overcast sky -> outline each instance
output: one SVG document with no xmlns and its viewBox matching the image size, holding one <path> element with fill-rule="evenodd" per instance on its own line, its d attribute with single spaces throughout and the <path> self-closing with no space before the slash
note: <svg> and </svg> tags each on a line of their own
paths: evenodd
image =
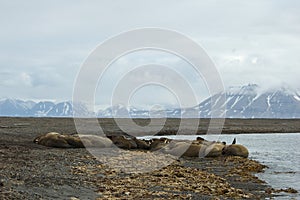
<svg viewBox="0 0 300 200">
<path fill-rule="evenodd" d="M 143 27 L 157 27 L 170 29 L 178 31 L 188 36 L 200 44 L 215 63 L 223 80 L 225 87 L 255 83 L 264 88 L 275 87 L 281 85 L 289 86 L 299 90 L 300 60 L 300 2 L 292 0 L 272 0 L 268 1 L 260 0 L 244 1 L 236 0 L 178 1 L 170 0 L 158 1 L 154 0 L 148 1 L 132 0 L 106 1 L 68 1 L 6 0 L 0 0 L 0 98 L 8 97 L 26 99 L 54 99 L 59 101 L 72 99 L 73 84 L 83 62 L 94 48 L 102 42 L 114 35 L 131 29 Z M 183 66 L 182 62 L 173 56 L 162 54 L 156 57 L 151 52 L 149 56 L 142 54 L 124 57 L 112 67 L 120 67 L 124 62 L 128 65 L 154 62 L 175 66 Z M 173 96 L 162 88 L 156 86 L 135 94 L 138 103 L 155 103 L 166 103 L 175 101 Z M 109 86 L 114 79 L 106 78 L 103 84 L 107 85 L 106 91 L 97 94 L 101 99 L 99 104 L 106 104 L 111 90 Z M 207 94 L 203 80 L 192 81 L 199 92 L 197 95 L 200 102 Z M 189 69 L 181 73 L 189 77 Z M 146 91 L 150 91 L 151 95 L 145 98 Z"/>
</svg>

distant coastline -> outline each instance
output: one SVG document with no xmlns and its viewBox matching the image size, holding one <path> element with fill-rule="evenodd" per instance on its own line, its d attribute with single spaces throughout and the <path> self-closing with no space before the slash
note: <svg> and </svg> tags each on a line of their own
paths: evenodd
<svg viewBox="0 0 300 200">
<path fill-rule="evenodd" d="M 237 134 L 278 133 L 300 133 L 300 119 L 236 119 L 226 118 L 221 134 Z M 77 131 L 74 122 L 73 118 L 42 117 L 0 117 L 0 129 L 9 129 L 11 132 L 14 129 L 21 129 L 28 126 L 35 127 L 37 122 L 40 126 L 41 125 L 40 121 L 44 123 L 47 122 L 55 124 L 64 123 L 67 128 L 68 132 L 74 133 Z M 134 130 L 130 131 L 136 136 L 151 135 L 173 135 L 177 134 L 181 119 L 171 118 L 167 118 L 164 126 L 158 133 L 150 131 L 141 133 Z M 98 118 L 99 123 L 106 134 L 110 135 L 115 134 L 131 134 L 129 133 L 124 133 L 118 126 L 113 118 Z M 214 122 L 210 125 L 210 119 L 205 118 L 203 119 L 197 119 L 184 119 L 193 122 L 199 120 L 199 124 L 197 134 L 199 135 L 203 135 L 207 134 L 208 126 L 210 126 L 210 130 L 216 131 L 216 135 L 220 133 L 220 127 L 215 127 Z M 128 126 L 128 122 L 132 120 L 140 126 L 146 126 L 150 123 L 150 119 L 136 119 L 120 118 L 121 125 Z M 93 132 L 93 129 L 91 124 L 93 120 L 89 118 L 82 118 L 83 123 L 88 127 L 88 131 Z M 154 127 L 160 124 L 162 119 L 153 118 L 152 126 Z M 185 133 L 183 134 L 189 134 L 189 126 L 184 127 Z M 54 131 L 53 129 L 48 131 Z"/>
</svg>

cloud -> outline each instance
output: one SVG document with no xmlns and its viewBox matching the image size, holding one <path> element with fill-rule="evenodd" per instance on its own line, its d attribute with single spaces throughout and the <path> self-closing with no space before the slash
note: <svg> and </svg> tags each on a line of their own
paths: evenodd
<svg viewBox="0 0 300 200">
<path fill-rule="evenodd" d="M 151 50 L 145 50 L 143 51 L 135 52 L 122 57 L 114 63 L 110 65 L 101 78 L 96 93 L 96 100 L 98 104 L 110 104 L 115 94 L 121 98 L 118 103 L 127 104 L 126 94 L 132 93 L 135 88 L 139 90 L 132 94 L 131 102 L 137 106 L 144 105 L 148 102 L 160 102 L 165 105 L 167 101 L 170 104 L 178 104 L 178 96 L 181 104 L 185 107 L 195 105 L 194 97 L 198 102 L 207 97 L 209 93 L 207 89 L 204 81 L 195 69 L 190 64 L 178 57 L 172 54 L 164 52 L 159 52 Z M 122 87 L 116 92 L 117 87 Z M 160 83 L 161 85 L 155 84 Z"/>
<path fill-rule="evenodd" d="M 32 84 L 32 80 L 31 76 L 27 73 L 24 72 L 20 74 L 21 84 L 23 83 L 23 84 L 27 86 L 31 86 Z"/>
<path fill-rule="evenodd" d="M 186 1 L 176 2 L 168 0 L 164 1 L 152 1 L 142 2 L 137 0 L 123 1 L 76 1 L 57 1 L 45 2 L 29 0 L 25 2 L 13 1 L 1 1 L 0 12 L 0 88 L 4 96 L 11 96 L 25 98 L 71 99 L 74 81 L 82 63 L 87 56 L 99 43 L 120 32 L 139 27 L 159 27 L 177 30 L 189 36 L 203 46 L 214 61 L 226 86 L 257 83 L 266 88 L 275 86 L 284 83 L 300 90 L 298 79 L 300 72 L 299 62 L 300 42 L 300 2 L 290 0 L 268 1 L 253 0 L 248 2 L 235 0 L 221 1 L 216 0 L 208 1 Z M 133 59 L 121 58 L 104 81 L 107 86 L 112 85 L 119 75 L 127 72 L 132 64 L 148 63 L 154 61 L 162 64 L 171 65 L 192 83 L 199 93 L 199 98 L 203 99 L 207 94 L 203 80 L 195 75 L 184 63 L 177 58 L 153 54 L 145 57 L 137 55 Z M 108 96 L 112 87 L 108 87 L 102 95 Z M 159 95 L 163 97 L 163 89 Z M 149 92 L 153 91 L 150 87 Z"/>
</svg>

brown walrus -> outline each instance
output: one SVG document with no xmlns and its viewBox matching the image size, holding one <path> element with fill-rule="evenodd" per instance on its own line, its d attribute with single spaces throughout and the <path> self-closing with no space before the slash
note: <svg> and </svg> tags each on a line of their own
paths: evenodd
<svg viewBox="0 0 300 200">
<path fill-rule="evenodd" d="M 140 149 L 145 150 L 149 150 L 150 148 L 150 144 L 143 140 L 138 139 L 134 137 L 133 140 L 137 145 L 137 148 Z"/>
<path fill-rule="evenodd" d="M 136 143 L 133 139 L 129 138 L 124 137 L 126 136 L 120 135 L 116 135 L 118 136 L 108 136 L 108 137 L 113 143 L 115 145 L 120 148 L 129 150 L 132 149 L 136 149 L 138 147 Z"/>
<path fill-rule="evenodd" d="M 171 141 L 170 139 L 162 137 L 163 138 L 154 138 L 150 140 L 150 150 L 152 151 L 156 151 L 163 148 L 164 147 Z"/>
<path fill-rule="evenodd" d="M 63 138 L 64 139 L 66 140 L 68 144 L 75 148 L 83 148 L 85 147 L 83 143 L 79 137 L 78 135 L 61 135 Z"/>
<path fill-rule="evenodd" d="M 65 138 L 66 137 L 58 133 L 54 132 L 51 132 L 44 135 L 39 136 L 34 139 L 34 143 L 35 143 L 49 147 L 65 148 L 69 148 L 73 146 L 69 144 Z"/>
<path fill-rule="evenodd" d="M 111 147 L 112 143 L 112 141 L 106 137 L 99 136 L 95 135 L 80 135 L 80 139 L 83 143 L 85 147 L 91 147 L 106 148 Z"/>
<path fill-rule="evenodd" d="M 174 146 L 164 152 L 177 156 L 181 156 L 194 157 L 198 157 L 202 154 L 205 149 L 205 145 L 197 144 L 192 143 L 192 144 L 188 142 L 179 142 L 174 145 Z"/>
<path fill-rule="evenodd" d="M 225 146 L 222 152 L 223 155 L 228 156 L 238 156 L 246 158 L 249 156 L 249 152 L 247 148 L 245 146 L 238 144 L 233 144 Z"/>
<path fill-rule="evenodd" d="M 207 146 L 204 153 L 205 157 L 218 157 L 222 155 L 222 151 L 225 146 L 224 143 L 216 142 L 213 143 Z"/>
<path fill-rule="evenodd" d="M 110 147 L 112 143 L 108 138 L 94 135 L 83 135 L 79 137 L 78 135 L 65 135 L 54 132 L 51 132 L 44 135 L 39 136 L 34 139 L 34 143 L 50 147 L 65 148 L 77 148 L 92 147 L 96 147 L 101 148 Z"/>
</svg>

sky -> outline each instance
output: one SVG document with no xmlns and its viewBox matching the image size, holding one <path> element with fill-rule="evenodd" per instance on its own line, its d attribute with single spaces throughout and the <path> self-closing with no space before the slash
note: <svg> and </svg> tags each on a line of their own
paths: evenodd
<svg viewBox="0 0 300 200">
<path fill-rule="evenodd" d="M 224 1 L 218 0 L 201 1 L 197 0 L 185 1 L 155 0 L 149 1 L 129 0 L 125 1 L 97 0 L 86 1 L 80 0 L 74 1 L 68 0 L 62 1 L 14 0 L 8 1 L 0 0 L 0 98 L 12 98 L 42 100 L 48 99 L 59 101 L 72 99 L 74 83 L 82 65 L 92 51 L 104 41 L 122 32 L 138 28 L 149 27 L 158 27 L 177 31 L 189 37 L 200 45 L 214 62 L 223 82 L 225 88 L 232 86 L 237 86 L 254 83 L 263 88 L 272 88 L 284 85 L 299 91 L 300 59 L 300 2 L 292 0 L 255 0 L 251 1 L 229 0 Z M 180 74 L 192 84 L 199 102 L 208 97 L 209 93 L 203 79 L 195 76 L 190 66 L 177 57 L 166 53 L 150 51 L 146 52 L 137 52 L 121 58 L 111 65 L 108 71 L 100 82 L 102 88 L 95 91 L 96 100 L 98 105 L 106 105 L 110 103 L 113 88 L 121 76 L 133 66 L 155 63 L 171 66 L 179 70 Z M 160 104 L 177 104 L 176 95 L 164 88 L 156 85 L 145 87 L 136 91 L 130 100 L 133 104 L 147 105 Z M 158 70 L 139 77 L 154 76 L 166 77 Z M 128 82 L 136 80 L 135 76 L 129 76 Z"/>
</svg>

